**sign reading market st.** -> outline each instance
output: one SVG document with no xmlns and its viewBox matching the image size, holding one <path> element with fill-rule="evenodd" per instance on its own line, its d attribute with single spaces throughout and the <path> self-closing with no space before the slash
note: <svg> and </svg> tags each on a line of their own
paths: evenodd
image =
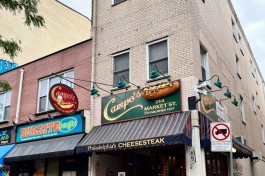
<svg viewBox="0 0 265 176">
<path fill-rule="evenodd" d="M 20 142 L 36 140 L 41 139 L 67 135 L 81 132 L 83 131 L 82 118 L 80 114 L 70 116 L 61 118 L 53 119 L 48 121 L 38 122 L 37 123 L 20 126 L 17 128 L 16 142 Z"/>
<path fill-rule="evenodd" d="M 181 111 L 181 101 L 180 82 L 179 80 L 174 82 L 178 83 L 176 87 L 170 83 L 168 86 L 170 92 L 171 90 L 171 94 L 164 96 L 158 96 L 154 93 L 167 93 L 165 89 L 159 89 L 159 86 L 163 88 L 161 85 L 155 86 L 150 87 L 147 93 L 143 94 L 143 89 L 141 90 L 137 89 L 137 90 L 125 92 L 120 94 L 114 95 L 109 96 L 102 98 L 102 124 L 115 122 L 120 121 L 124 121 L 143 117 L 159 115 L 172 112 Z M 146 94 L 152 95 L 154 97 L 160 97 L 156 99 L 152 98 L 146 98 Z M 146 91 L 146 87 L 144 90 Z M 158 90 L 164 91 L 162 92 Z M 166 87 L 167 85 L 163 86 Z"/>
<path fill-rule="evenodd" d="M 49 99 L 52 106 L 59 112 L 66 115 L 73 114 L 78 108 L 78 99 L 75 93 L 71 88 L 64 84 L 55 84 L 50 88 L 49 95 Z"/>
</svg>

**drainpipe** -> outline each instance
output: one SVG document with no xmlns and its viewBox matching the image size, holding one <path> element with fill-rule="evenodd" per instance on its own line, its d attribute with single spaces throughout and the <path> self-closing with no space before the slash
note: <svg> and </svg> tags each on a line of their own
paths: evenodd
<svg viewBox="0 0 265 176">
<path fill-rule="evenodd" d="M 21 95 L 22 91 L 22 87 L 24 72 L 24 68 L 20 70 L 20 81 L 19 85 L 18 98 L 17 104 L 16 113 L 15 123 L 18 123 L 20 112 Z"/>
</svg>

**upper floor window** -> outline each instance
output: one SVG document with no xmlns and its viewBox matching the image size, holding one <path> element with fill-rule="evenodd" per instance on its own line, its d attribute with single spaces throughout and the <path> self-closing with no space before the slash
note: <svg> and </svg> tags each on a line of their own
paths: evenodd
<svg viewBox="0 0 265 176">
<path fill-rule="evenodd" d="M 243 54 L 243 43 L 242 39 L 240 35 L 238 35 L 239 39 L 239 45 L 241 53 Z"/>
<path fill-rule="evenodd" d="M 240 69 L 240 61 L 238 57 L 236 55 L 236 59 L 237 73 L 240 78 L 241 78 Z"/>
<path fill-rule="evenodd" d="M 147 47 L 147 51 L 148 56 L 149 66 L 148 71 L 149 69 L 148 75 L 148 79 L 150 79 L 150 74 L 155 65 L 159 71 L 164 74 L 168 74 L 168 40 L 166 39 L 162 39 L 148 44 Z"/>
<path fill-rule="evenodd" d="M 252 96 L 252 100 L 253 110 L 255 114 L 256 112 L 256 101 L 255 96 Z"/>
<path fill-rule="evenodd" d="M 125 0 L 112 0 L 112 4 L 115 5 L 120 3 L 124 1 L 127 1 Z"/>
<path fill-rule="evenodd" d="M 125 79 L 129 81 L 129 51 L 121 53 L 114 55 L 113 56 L 113 83 L 114 87 L 117 87 L 118 85 L 118 83 L 122 78 L 123 75 Z"/>
<path fill-rule="evenodd" d="M 233 36 L 237 42 L 237 29 L 236 24 L 232 18 L 232 28 Z"/>
<path fill-rule="evenodd" d="M 208 80 L 210 77 L 209 69 L 208 58 L 208 53 L 206 49 L 202 46 L 200 47 L 200 51 L 201 67 L 202 77 L 202 81 Z"/>
<path fill-rule="evenodd" d="M 243 123 L 246 123 L 245 114 L 244 105 L 244 101 L 242 96 L 240 96 L 240 118 Z"/>
<path fill-rule="evenodd" d="M 4 93 L 0 95 L 0 122 L 4 121 L 8 121 L 9 119 L 10 112 L 11 98 L 11 91 Z"/>
<path fill-rule="evenodd" d="M 262 140 L 265 145 L 265 131 L 263 125 L 261 125 L 262 131 Z"/>
<path fill-rule="evenodd" d="M 39 86 L 38 101 L 38 105 L 37 112 L 43 112 L 54 109 L 50 103 L 48 98 L 49 90 L 54 84 L 60 83 L 68 85 L 68 86 L 73 88 L 73 84 L 57 76 L 53 76 L 51 77 L 50 77 L 39 80 Z M 71 71 L 67 71 L 62 73 L 56 74 L 62 77 L 64 77 L 73 82 L 74 82 L 74 72 L 72 69 Z"/>
</svg>

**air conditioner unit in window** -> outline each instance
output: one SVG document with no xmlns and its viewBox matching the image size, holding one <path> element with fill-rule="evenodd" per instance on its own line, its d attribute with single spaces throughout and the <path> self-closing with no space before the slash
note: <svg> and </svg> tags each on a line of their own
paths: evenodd
<svg viewBox="0 0 265 176">
<path fill-rule="evenodd" d="M 240 141 L 242 144 L 247 145 L 247 143 L 246 139 L 242 136 L 239 136 L 235 138 Z"/>
<path fill-rule="evenodd" d="M 262 158 L 262 153 L 259 151 L 252 151 L 252 153 L 253 159 L 257 159 L 261 160 Z"/>
</svg>

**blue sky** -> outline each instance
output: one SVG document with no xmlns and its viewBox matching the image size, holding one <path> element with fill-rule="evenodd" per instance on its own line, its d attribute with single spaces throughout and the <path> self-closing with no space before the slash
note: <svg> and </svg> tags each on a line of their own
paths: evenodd
<svg viewBox="0 0 265 176">
<path fill-rule="evenodd" d="M 232 0 L 232 1 L 240 22 L 243 28 L 255 58 L 259 66 L 259 68 L 263 75 L 264 80 L 265 78 L 265 0 Z M 58 0 L 61 2 L 81 13 L 91 19 L 91 0 Z"/>
</svg>

